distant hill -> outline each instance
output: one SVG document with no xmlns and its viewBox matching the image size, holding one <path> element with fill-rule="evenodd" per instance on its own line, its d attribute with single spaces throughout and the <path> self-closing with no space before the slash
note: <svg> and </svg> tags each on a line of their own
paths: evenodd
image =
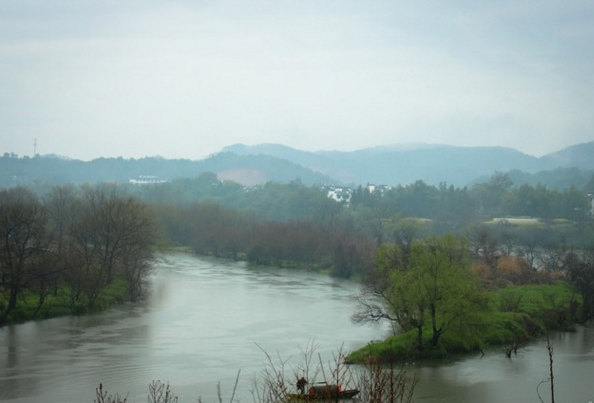
<svg viewBox="0 0 594 403">
<path fill-rule="evenodd" d="M 464 186 L 472 184 L 477 178 L 489 176 L 496 171 L 505 172 L 514 170 L 532 174 L 542 171 L 573 167 L 588 170 L 594 170 L 594 142 L 574 146 L 540 158 L 525 154 L 511 148 L 495 147 L 457 147 L 445 145 L 411 145 L 404 147 L 378 147 L 349 152 L 328 151 L 316 152 L 305 152 L 274 144 L 266 144 L 253 146 L 237 145 L 227 147 L 223 150 L 240 155 L 269 155 L 288 160 L 337 179 L 344 183 L 355 184 L 373 183 L 390 185 L 407 184 L 419 180 L 434 185 L 442 183 Z"/>
<path fill-rule="evenodd" d="M 594 142 L 589 142 L 568 147 L 557 152 L 552 153 L 542 157 L 541 160 L 549 169 L 560 168 L 576 168 L 588 170 L 594 169 Z"/>
<path fill-rule="evenodd" d="M 137 159 L 101 158 L 86 162 L 54 156 L 49 157 L 15 158 L 14 154 L 6 154 L 0 158 L 0 186 L 4 187 L 22 184 L 51 185 L 67 183 L 92 183 L 106 181 L 124 183 L 138 176 L 156 176 L 162 179 L 191 178 L 206 172 L 213 172 L 222 180 L 230 180 L 246 185 L 254 185 L 271 181 L 285 183 L 297 180 L 306 185 L 337 184 L 358 186 L 370 183 L 394 186 L 405 185 L 421 180 L 430 185 L 446 184 L 461 187 L 485 180 L 496 171 L 513 173 L 514 183 L 546 183 L 550 177 L 559 189 L 568 184 L 583 184 L 594 172 L 594 142 L 572 146 L 539 158 L 525 154 L 511 148 L 495 147 L 459 147 L 444 145 L 410 144 L 409 145 L 376 147 L 349 152 L 331 151 L 306 152 L 277 144 L 266 144 L 251 146 L 237 144 L 226 147 L 219 153 L 205 159 L 196 161 L 181 159 L 170 160 L 158 157 Z"/>
<path fill-rule="evenodd" d="M 155 176 L 161 179 L 170 180 L 178 178 L 194 178 L 205 172 L 212 172 L 217 174 L 221 180 L 230 180 L 246 185 L 252 185 L 271 181 L 285 183 L 298 180 L 307 185 L 329 184 L 338 183 L 337 180 L 287 160 L 267 155 L 238 155 L 230 153 L 220 153 L 203 160 L 195 161 L 181 159 L 171 160 L 155 157 L 136 159 L 110 158 L 100 158 L 88 162 L 38 156 L 33 158 L 0 157 L 0 187 L 34 184 L 39 186 L 71 183 L 75 184 L 104 182 L 127 183 L 130 179 L 142 176 Z"/>
</svg>

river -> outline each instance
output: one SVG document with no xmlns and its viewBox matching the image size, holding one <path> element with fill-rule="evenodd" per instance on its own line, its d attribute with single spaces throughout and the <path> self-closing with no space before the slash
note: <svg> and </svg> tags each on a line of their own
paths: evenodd
<svg viewBox="0 0 594 403">
<path fill-rule="evenodd" d="M 250 391 L 253 379 L 261 374 L 267 362 L 266 351 L 277 365 L 282 360 L 289 366 L 302 364 L 302 351 L 313 343 L 323 362 L 331 360 L 341 346 L 347 351 L 363 346 L 370 340 L 384 337 L 388 329 L 384 326 L 354 326 L 350 321 L 358 289 L 355 283 L 306 272 L 264 268 L 252 268 L 242 263 L 203 258 L 185 254 L 168 254 L 158 263 L 152 279 L 152 293 L 144 303 L 123 305 L 97 315 L 59 318 L 4 327 L 0 329 L 0 401 L 13 403 L 54 402 L 70 403 L 93 402 L 96 387 L 102 382 L 106 390 L 128 397 L 128 402 L 147 402 L 148 384 L 154 380 L 168 381 L 181 403 L 196 402 L 199 396 L 204 403 L 217 402 L 216 389 L 220 381 L 224 401 L 228 401 L 237 373 L 241 370 L 237 397 L 242 402 L 252 402 Z M 408 373 L 416 373 L 420 380 L 415 396 L 416 402 L 539 402 L 535 387 L 548 378 L 548 359 L 545 342 L 537 342 L 520 350 L 518 356 L 508 359 L 499 352 L 440 363 L 406 363 Z M 553 334 L 556 401 L 587 403 L 594 400 L 594 336 L 592 329 L 580 328 L 576 333 Z M 549 385 L 545 384 L 538 388 L 545 401 L 549 401 Z"/>
</svg>

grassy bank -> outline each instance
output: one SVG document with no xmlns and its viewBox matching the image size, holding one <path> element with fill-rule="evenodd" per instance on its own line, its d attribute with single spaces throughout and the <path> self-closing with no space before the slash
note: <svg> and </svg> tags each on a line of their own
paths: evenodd
<svg viewBox="0 0 594 403">
<path fill-rule="evenodd" d="M 480 323 L 473 324 L 474 330 L 472 335 L 453 328 L 443 335 L 437 347 L 429 347 L 432 335 L 430 326 L 423 329 L 423 350 L 417 348 L 417 334 L 414 330 L 393 336 L 383 341 L 372 343 L 349 354 L 346 359 L 351 362 L 364 362 L 369 356 L 385 362 L 395 361 L 443 358 L 450 355 L 477 352 L 493 347 L 501 347 L 503 351 L 510 352 L 519 346 L 537 338 L 551 330 L 569 330 L 575 322 L 577 309 L 581 302 L 579 297 L 565 281 L 552 284 L 509 286 L 489 293 L 490 310 L 484 313 Z"/>
<path fill-rule="evenodd" d="M 103 288 L 92 304 L 89 299 L 82 295 L 77 298 L 72 298 L 71 288 L 65 286 L 59 287 L 46 295 L 40 300 L 39 294 L 25 291 L 19 299 L 16 307 L 6 319 L 4 324 L 19 323 L 34 320 L 46 319 L 56 317 L 72 315 L 79 315 L 99 312 L 107 309 L 126 300 L 129 294 L 129 283 L 122 279 L 116 278 L 108 285 Z M 6 297 L 0 294 L 0 315 L 7 304 Z"/>
</svg>

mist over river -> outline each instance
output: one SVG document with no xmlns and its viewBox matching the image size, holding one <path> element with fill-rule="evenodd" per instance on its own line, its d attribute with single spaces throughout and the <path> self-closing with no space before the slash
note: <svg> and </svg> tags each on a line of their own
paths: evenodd
<svg viewBox="0 0 594 403">
<path fill-rule="evenodd" d="M 237 373 L 241 369 L 239 388 L 236 397 L 242 402 L 252 402 L 250 390 L 254 377 L 260 374 L 268 360 L 262 349 L 276 360 L 277 354 L 291 366 L 301 364 L 301 350 L 313 341 L 324 361 L 331 360 L 341 346 L 347 351 L 361 347 L 371 340 L 383 338 L 389 329 L 385 326 L 355 326 L 350 321 L 359 287 L 354 283 L 308 272 L 250 267 L 243 263 L 204 258 L 186 254 L 167 254 L 160 260 L 152 277 L 150 297 L 143 303 L 122 305 L 98 315 L 60 318 L 0 328 L 0 401 L 16 403 L 51 402 L 93 402 L 99 382 L 110 392 L 129 397 L 127 402 L 147 402 L 148 384 L 153 380 L 168 381 L 181 403 L 196 402 L 199 396 L 204 403 L 215 403 L 217 383 L 221 383 L 224 401 L 228 401 Z M 520 350 L 518 356 L 509 360 L 498 351 L 490 352 L 484 357 L 474 356 L 463 359 L 436 363 L 409 363 L 404 367 L 421 378 L 414 399 L 418 402 L 539 402 L 535 387 L 548 378 L 548 359 L 544 342 L 537 342 Z M 594 331 L 588 328 L 578 328 L 578 332 L 553 335 L 556 401 L 586 403 L 594 400 Z M 549 400 L 549 384 L 544 384 L 538 388 L 545 402 Z"/>
</svg>

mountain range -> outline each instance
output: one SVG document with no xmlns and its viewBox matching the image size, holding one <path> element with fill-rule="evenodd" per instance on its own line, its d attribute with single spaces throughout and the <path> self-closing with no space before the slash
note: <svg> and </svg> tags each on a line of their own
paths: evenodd
<svg viewBox="0 0 594 403">
<path fill-rule="evenodd" d="M 594 173 L 594 142 L 578 144 L 541 157 L 530 156 L 514 149 L 501 147 L 461 147 L 446 145 L 416 144 L 368 148 L 350 152 L 332 151 L 307 152 L 278 144 L 245 145 L 237 144 L 223 148 L 220 152 L 202 160 L 168 159 L 157 157 L 148 157 L 140 159 L 100 158 L 86 162 L 50 156 L 41 156 L 18 158 L 6 152 L 0 159 L 0 186 L 6 187 L 17 184 L 38 183 L 58 184 L 67 183 L 92 183 L 102 181 L 125 182 L 139 176 L 154 176 L 169 180 L 180 178 L 196 177 L 205 172 L 215 172 L 220 179 L 233 181 L 246 185 L 256 185 L 271 181 L 285 183 L 298 180 L 307 185 L 345 185 L 356 186 L 372 183 L 392 186 L 409 184 L 419 180 L 431 185 L 446 184 L 460 187 L 468 186 L 497 172 L 515 172 L 517 177 L 522 173 L 525 182 L 530 175 L 550 176 L 561 170 L 574 170 L 563 177 L 586 177 Z"/>
<path fill-rule="evenodd" d="M 594 142 L 571 146 L 539 158 L 525 154 L 514 149 L 501 147 L 458 147 L 446 145 L 433 145 L 419 144 L 415 145 L 378 147 L 349 152 L 328 151 L 312 152 L 301 151 L 277 144 L 266 144 L 251 146 L 239 144 L 226 147 L 222 151 L 244 156 L 252 155 L 271 156 L 294 163 L 325 175 L 342 183 L 353 184 L 365 184 L 369 183 L 390 185 L 407 184 L 420 180 L 433 185 L 444 183 L 460 186 L 470 185 L 480 178 L 491 175 L 495 172 L 518 171 L 534 175 L 538 172 L 572 168 L 585 171 L 594 171 Z"/>
</svg>

